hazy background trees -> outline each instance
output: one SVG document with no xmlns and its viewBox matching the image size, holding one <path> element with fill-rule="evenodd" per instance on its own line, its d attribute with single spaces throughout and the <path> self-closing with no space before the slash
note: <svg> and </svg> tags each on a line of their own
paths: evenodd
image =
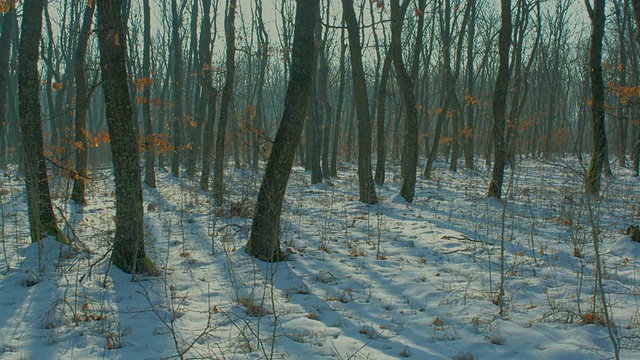
<svg viewBox="0 0 640 360">
<path fill-rule="evenodd" d="M 496 0 L 347 0 L 340 2 L 321 1 L 313 24 L 317 57 L 311 103 L 296 151 L 297 164 L 309 169 L 311 182 L 326 182 L 351 170 L 351 161 L 358 159 L 361 202 L 376 202 L 375 186 L 397 185 L 405 201 L 412 202 L 416 183 L 433 180 L 433 167 L 495 174 L 490 195 L 500 197 L 500 172 L 508 166 L 515 168 L 522 157 L 544 158 L 547 162 L 571 154 L 582 160 L 584 176 L 590 161 L 601 158 L 603 174 L 608 175 L 609 161 L 638 169 L 640 128 L 638 118 L 639 79 L 638 4 L 636 0 L 605 1 L 601 13 L 593 0 L 593 13 L 607 17 L 602 29 L 602 89 L 594 86 L 591 37 L 592 22 L 583 0 L 546 1 L 511 0 L 509 5 Z M 154 188 L 156 174 L 169 170 L 175 175 L 199 180 L 199 186 L 208 192 L 212 177 L 217 205 L 223 205 L 229 189 L 225 189 L 225 173 L 235 167 L 262 173 L 281 121 L 292 62 L 295 16 L 298 2 L 245 0 L 159 1 L 133 0 L 117 5 L 125 34 L 125 65 L 137 152 L 144 153 L 145 184 Z M 109 153 L 114 138 L 108 131 L 97 39 L 99 28 L 91 27 L 92 3 L 63 0 L 43 4 L 41 40 L 37 48 L 37 94 L 40 98 L 42 158 L 49 172 L 75 181 L 74 200 L 83 204 L 82 186 L 96 169 L 112 165 Z M 0 165 L 21 165 L 25 174 L 31 162 L 19 128 L 18 42 L 28 2 L 0 1 Z M 601 111 L 602 123 L 594 123 L 591 110 Z M 386 171 L 389 164 L 400 165 L 400 173 Z M 597 185 L 590 171 L 587 184 Z M 592 99 L 592 91 L 601 93 Z"/>
</svg>

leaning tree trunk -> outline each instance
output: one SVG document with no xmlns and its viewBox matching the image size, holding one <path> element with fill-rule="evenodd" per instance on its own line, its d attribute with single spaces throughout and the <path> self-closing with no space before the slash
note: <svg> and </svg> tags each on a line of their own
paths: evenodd
<svg viewBox="0 0 640 360">
<path fill-rule="evenodd" d="M 77 204 L 86 205 L 85 192 L 85 185 L 87 173 L 88 156 L 87 131 L 87 118 L 91 95 L 87 88 L 85 68 L 86 52 L 93 22 L 94 11 L 95 7 L 86 5 L 85 9 L 83 21 L 74 58 L 74 72 L 76 80 L 76 109 L 75 130 L 76 154 L 75 177 L 71 197 Z"/>
<path fill-rule="evenodd" d="M 275 138 L 258 196 L 251 232 L 247 245 L 247 251 L 254 257 L 267 261 L 278 261 L 284 258 L 280 246 L 280 218 L 283 201 L 296 150 L 300 139 L 311 91 L 313 68 L 315 62 L 314 35 L 315 24 L 319 11 L 319 0 L 297 0 L 291 70 L 281 123 Z"/>
<path fill-rule="evenodd" d="M 408 0 L 404 1 L 401 8 L 399 4 L 399 0 L 391 0 L 391 27 L 392 37 L 390 49 L 392 56 L 398 84 L 403 97 L 405 114 L 404 141 L 402 153 L 401 171 L 403 178 L 400 193 L 403 198 L 408 202 L 412 202 L 415 193 L 416 175 L 416 171 L 418 160 L 418 128 L 416 102 L 413 86 L 411 79 L 405 67 L 402 57 L 401 39 L 404 16 L 409 3 Z"/>
<path fill-rule="evenodd" d="M 226 69 L 225 84 L 223 89 L 219 119 L 217 136 L 215 146 L 214 168 L 213 189 L 213 195 L 217 203 L 221 207 L 224 193 L 223 172 L 226 161 L 225 154 L 225 142 L 227 126 L 230 114 L 230 108 L 231 98 L 233 94 L 235 71 L 235 26 L 236 0 L 229 0 L 228 5 L 227 14 L 225 20 L 225 33 L 227 50 L 226 51 Z"/>
<path fill-rule="evenodd" d="M 595 0 L 593 8 L 588 12 L 591 18 L 592 26 L 590 41 L 589 63 L 592 100 L 591 112 L 593 132 L 593 148 L 591 160 L 585 179 L 585 189 L 588 194 L 595 195 L 599 194 L 601 176 L 606 158 L 607 142 L 605 124 L 605 90 L 603 77 L 602 58 L 602 48 L 604 35 L 605 19 L 605 4 L 604 0 Z"/>
<path fill-rule="evenodd" d="M 143 208 L 141 178 L 131 102 L 127 83 L 126 56 L 126 43 L 122 20 L 122 0 L 97 0 L 100 59 L 102 74 L 107 123 L 111 141 L 111 149 L 115 181 L 116 228 L 111 260 L 114 265 L 127 273 L 156 273 L 155 266 L 145 253 L 145 238 L 143 218 Z"/>
<path fill-rule="evenodd" d="M 20 125 L 24 147 L 24 168 L 26 181 L 27 201 L 32 242 L 39 241 L 47 236 L 55 236 L 58 241 L 68 244 L 69 240 L 58 227 L 52 205 L 44 153 L 41 108 L 39 95 L 40 81 L 37 66 L 38 62 L 42 27 L 42 16 L 45 0 L 25 0 L 23 7 L 23 17 L 19 48 L 18 73 L 20 108 Z"/>
<path fill-rule="evenodd" d="M 492 132 L 495 156 L 492 178 L 489 186 L 488 195 L 490 197 L 501 198 L 504 173 L 507 152 L 505 134 L 506 126 L 506 104 L 509 85 L 509 52 L 511 32 L 511 0 L 501 0 L 501 27 L 499 33 L 498 43 L 499 57 L 499 66 L 494 89 L 493 110 L 493 120 L 494 122 Z"/>
</svg>

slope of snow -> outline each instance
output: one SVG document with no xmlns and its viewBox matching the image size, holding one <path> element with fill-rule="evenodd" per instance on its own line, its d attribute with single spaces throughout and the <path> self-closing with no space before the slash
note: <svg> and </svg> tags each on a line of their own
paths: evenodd
<svg viewBox="0 0 640 360">
<path fill-rule="evenodd" d="M 246 170 L 231 171 L 226 180 L 227 201 L 219 210 L 212 209 L 210 195 L 197 189 L 197 182 L 159 173 L 158 189 L 144 189 L 148 254 L 162 270 L 160 277 L 130 276 L 108 265 L 109 249 L 114 227 L 113 188 L 110 171 L 95 172 L 85 208 L 66 201 L 69 184 L 60 178 L 52 181 L 60 222 L 76 243 L 76 247 L 61 246 L 50 239 L 30 244 L 23 181 L 13 170 L 2 179 L 2 255 L 0 265 L 0 351 L 3 359 L 192 358 L 237 359 L 393 359 L 406 357 L 416 359 L 600 359 L 613 357 L 613 349 L 606 324 L 595 276 L 594 233 L 598 238 L 602 264 L 604 290 L 615 338 L 620 342 L 622 359 L 640 359 L 640 324 L 637 279 L 639 246 L 623 233 L 628 226 L 640 222 L 638 181 L 625 169 L 615 169 L 617 178 L 605 181 L 603 196 L 597 200 L 584 198 L 577 160 L 569 159 L 549 165 L 527 159 L 505 178 L 505 202 L 485 198 L 490 172 L 486 169 L 453 174 L 436 166 L 433 180 L 419 179 L 414 204 L 408 204 L 398 195 L 400 183 L 392 182 L 378 189 L 381 204 L 367 205 L 357 202 L 356 167 L 344 166 L 339 177 L 326 184 L 309 185 L 309 175 L 297 167 L 292 174 L 282 218 L 282 244 L 290 260 L 272 265 L 252 259 L 244 250 L 260 175 Z M 501 278 L 504 284 L 503 313 L 498 305 Z"/>
</svg>

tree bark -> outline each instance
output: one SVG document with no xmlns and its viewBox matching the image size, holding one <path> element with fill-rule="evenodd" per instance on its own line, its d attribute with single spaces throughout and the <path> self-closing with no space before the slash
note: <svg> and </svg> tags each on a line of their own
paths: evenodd
<svg viewBox="0 0 640 360">
<path fill-rule="evenodd" d="M 144 183 L 151 188 L 156 188 L 156 179 L 154 167 L 155 165 L 155 145 L 153 139 L 153 129 L 151 117 L 151 73 L 150 69 L 151 65 L 151 13 L 149 0 L 143 0 L 144 27 L 143 32 L 143 67 L 142 72 L 145 83 L 143 91 L 142 116 L 143 116 L 145 169 Z"/>
<path fill-rule="evenodd" d="M 212 60 L 211 47 L 212 37 L 210 12 L 211 4 L 211 0 L 202 0 L 203 6 L 203 17 L 201 27 L 201 34 L 199 47 L 200 55 L 200 61 L 202 68 L 200 73 L 202 77 L 201 82 L 203 85 L 201 96 L 201 101 L 206 102 L 207 113 L 203 136 L 202 159 L 202 168 L 200 180 L 200 188 L 205 191 L 209 191 L 209 182 L 212 158 L 213 154 L 212 152 L 215 139 L 214 135 L 215 125 L 216 107 L 217 89 L 213 86 L 212 73 Z M 213 34 L 215 37 L 215 30 Z"/>
<path fill-rule="evenodd" d="M 333 127 L 333 135 L 331 153 L 330 176 L 335 177 L 337 176 L 337 168 L 338 146 L 342 120 L 346 79 L 345 73 L 346 51 L 347 45 L 345 41 L 345 31 L 343 27 L 341 31 L 341 35 L 339 75 L 339 80 L 338 101 L 335 112 L 335 119 Z"/>
<path fill-rule="evenodd" d="M 348 32 L 352 74 L 353 90 L 356 104 L 358 135 L 358 168 L 359 190 L 359 200 L 364 203 L 372 204 L 377 203 L 377 198 L 372 174 L 371 159 L 371 120 L 369 112 L 369 106 L 364 68 L 362 58 L 362 47 L 360 41 L 357 21 L 353 5 L 353 0 L 342 0 L 343 9 Z"/>
<path fill-rule="evenodd" d="M 602 173 L 606 159 L 607 141 L 605 123 L 605 89 L 603 77 L 602 58 L 602 49 L 605 30 L 605 0 L 594 0 L 594 6 L 592 7 L 587 0 L 585 2 L 589 10 L 589 14 L 591 19 L 591 31 L 589 57 L 589 63 L 591 90 L 591 116 L 593 131 L 593 145 L 592 156 L 585 180 L 585 189 L 588 194 L 597 196 L 599 192 Z"/>
<path fill-rule="evenodd" d="M 179 30 L 182 22 L 181 16 L 178 11 L 177 0 L 171 0 L 172 24 L 172 45 L 171 49 L 173 61 L 173 101 L 172 130 L 172 142 L 173 148 L 171 166 L 171 172 L 175 177 L 179 176 L 183 149 L 182 148 L 182 126 L 184 114 L 183 113 L 183 91 L 184 86 L 182 72 L 182 65 L 183 61 L 182 56 L 182 43 Z"/>
<path fill-rule="evenodd" d="M 391 52 L 397 79 L 403 97 L 405 113 L 404 140 L 401 166 L 402 182 L 400 194 L 407 202 L 411 203 L 414 199 L 416 179 L 416 171 L 418 160 L 418 137 L 419 129 L 417 121 L 417 116 L 416 101 L 412 82 L 403 61 L 402 54 L 401 40 L 403 20 L 409 1 L 405 0 L 401 7 L 398 0 L 391 0 L 391 29 L 392 37 L 390 49 Z"/>
<path fill-rule="evenodd" d="M 291 71 L 286 95 L 281 123 L 275 138 L 270 158 L 268 162 L 258 196 L 251 232 L 247 245 L 247 251 L 253 256 L 259 259 L 272 262 L 282 260 L 284 256 L 280 248 L 280 216 L 285 193 L 297 146 L 299 142 L 309 101 L 315 58 L 314 31 L 319 12 L 319 0 L 297 0 L 296 17 L 293 43 Z"/>
<path fill-rule="evenodd" d="M 381 77 L 379 86 L 377 102 L 377 115 L 376 119 L 377 123 L 376 148 L 376 153 L 377 157 L 374 180 L 379 186 L 383 186 L 385 181 L 386 165 L 386 129 L 385 124 L 386 102 L 388 90 L 387 89 L 388 81 L 390 74 L 392 60 L 389 52 L 386 53 L 381 73 Z"/>
<path fill-rule="evenodd" d="M 127 83 L 126 56 L 126 42 L 122 19 L 122 0 L 97 0 L 99 45 L 101 57 L 100 62 L 102 73 L 107 122 L 111 141 L 111 149 L 115 181 L 116 228 L 111 260 L 115 266 L 128 273 L 156 273 L 155 266 L 145 253 L 145 240 L 141 178 L 138 155 L 138 149 L 133 122 L 131 100 Z"/>
<path fill-rule="evenodd" d="M 511 0 L 501 0 L 501 26 L 498 37 L 499 63 L 498 73 L 495 81 L 493 105 L 493 125 L 492 134 L 494 149 L 494 163 L 492 177 L 489 187 L 488 196 L 500 199 L 502 194 L 502 189 L 507 152 L 505 135 L 506 125 L 506 104 L 509 85 L 509 50 L 511 42 Z"/>
<path fill-rule="evenodd" d="M 88 45 L 88 41 L 91 34 L 91 28 L 93 24 L 94 6 L 85 6 L 83 21 L 74 58 L 74 72 L 76 80 L 76 113 L 75 126 L 76 158 L 74 186 L 72 190 L 71 199 L 78 204 L 86 205 L 85 190 L 85 184 L 87 173 L 88 158 L 87 129 L 87 118 L 91 95 L 88 90 L 85 69 L 86 53 Z"/>
<path fill-rule="evenodd" d="M 476 9 L 476 0 L 468 0 L 467 3 L 470 12 L 469 19 L 467 43 L 467 75 L 466 79 L 468 100 L 466 102 L 466 117 L 465 128 L 463 133 L 465 165 L 465 168 L 471 170 L 475 168 L 474 161 L 474 140 L 475 134 L 474 125 L 475 121 L 474 106 L 474 85 L 475 81 L 474 66 L 474 51 L 475 31 Z"/>
<path fill-rule="evenodd" d="M 7 95 L 8 90 L 9 66 L 11 44 L 14 20 L 16 16 L 16 10 L 14 5 L 10 3 L 10 7 L 2 17 L 2 32 L 0 36 L 0 168 L 6 169 L 7 163 L 7 133 L 9 121 Z"/>
<path fill-rule="evenodd" d="M 18 70 L 21 130 L 24 147 L 24 165 L 28 205 L 29 221 L 32 242 L 37 242 L 47 236 L 55 236 L 58 241 L 67 244 L 70 242 L 58 227 L 52 205 L 44 153 L 41 108 L 39 95 L 40 83 L 37 65 L 38 64 L 42 25 L 42 17 L 45 0 L 40 0 L 24 0 L 22 28 L 19 45 L 19 66 Z"/>
<path fill-rule="evenodd" d="M 236 0 L 228 0 L 228 5 L 227 14 L 225 20 L 225 34 L 227 50 L 226 51 L 226 69 L 225 84 L 223 90 L 221 102 L 217 136 L 215 146 L 214 169 L 213 190 L 213 194 L 218 206 L 222 206 L 224 191 L 223 174 L 226 161 L 225 152 L 225 141 L 228 121 L 229 119 L 231 98 L 233 94 L 235 73 L 236 66 L 235 63 L 235 26 Z"/>
</svg>

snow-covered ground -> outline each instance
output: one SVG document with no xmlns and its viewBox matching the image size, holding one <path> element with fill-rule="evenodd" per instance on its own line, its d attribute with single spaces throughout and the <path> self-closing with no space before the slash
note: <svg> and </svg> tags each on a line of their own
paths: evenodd
<svg viewBox="0 0 640 360">
<path fill-rule="evenodd" d="M 250 257 L 244 251 L 260 176 L 247 170 L 227 170 L 228 202 L 219 210 L 212 209 L 210 195 L 197 190 L 197 182 L 160 173 L 157 190 L 144 189 L 148 253 L 162 270 L 160 277 L 133 277 L 108 265 L 108 248 L 114 228 L 113 186 L 109 171 L 94 173 L 87 206 L 80 208 L 65 200 L 71 188 L 65 179 L 51 179 L 61 224 L 76 239 L 77 249 L 62 248 L 52 240 L 30 245 L 23 181 L 13 170 L 1 175 L 2 255 L 0 262 L 0 359 L 142 359 L 175 358 L 255 359 L 388 359 L 405 357 L 418 359 L 602 359 L 614 357 L 611 336 L 621 345 L 621 359 L 640 359 L 640 309 L 638 280 L 640 246 L 623 233 L 630 224 L 640 224 L 640 188 L 628 169 L 614 168 L 615 179 L 603 181 L 603 197 L 592 201 L 582 195 L 581 167 L 574 158 L 547 164 L 527 159 L 505 177 L 505 203 L 485 197 L 490 174 L 484 166 L 474 172 L 451 173 L 437 162 L 433 180 L 418 179 L 414 204 L 407 204 L 399 195 L 399 182 L 391 180 L 378 190 L 381 202 L 374 206 L 358 203 L 356 171 L 352 165 L 339 169 L 340 177 L 322 185 L 309 185 L 309 175 L 296 167 L 291 178 L 282 219 L 282 240 L 290 261 L 267 265 Z M 602 288 L 597 284 L 593 233 L 597 234 L 602 266 Z M 607 326 L 600 290 L 604 290 L 608 313 L 614 324 Z M 501 282 L 505 285 L 501 302 L 499 292 Z"/>
</svg>

